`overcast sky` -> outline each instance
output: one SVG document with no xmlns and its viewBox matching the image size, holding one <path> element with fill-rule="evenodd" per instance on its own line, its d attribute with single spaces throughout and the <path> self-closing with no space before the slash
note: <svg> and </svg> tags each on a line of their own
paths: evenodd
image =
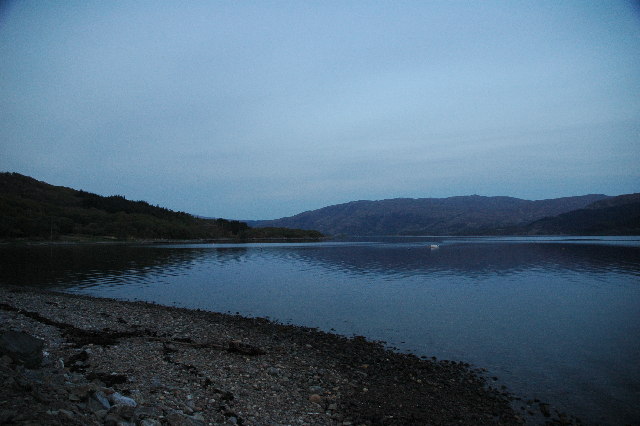
<svg viewBox="0 0 640 426">
<path fill-rule="evenodd" d="M 4 2 L 0 9 L 0 170 L 19 172 L 47 182 L 106 195 L 120 195 L 195 214 L 240 219 L 271 219 L 352 200 L 406 197 L 441 197 L 476 194 L 539 199 L 594 193 L 613 195 L 640 191 L 640 8 L 630 1 L 326 1 L 37 1 Z"/>
</svg>

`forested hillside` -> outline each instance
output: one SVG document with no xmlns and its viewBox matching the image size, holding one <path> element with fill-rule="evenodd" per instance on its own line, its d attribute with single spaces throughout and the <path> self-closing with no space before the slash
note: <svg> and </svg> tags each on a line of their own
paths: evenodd
<svg viewBox="0 0 640 426">
<path fill-rule="evenodd" d="M 177 212 L 141 201 L 131 201 L 120 195 L 105 197 L 84 191 L 58 186 L 51 185 L 17 173 L 0 173 L 0 238 L 11 239 L 58 239 L 62 237 L 97 237 L 123 240 L 130 239 L 210 239 L 227 238 L 240 239 L 261 238 L 265 231 L 261 230 L 252 230 L 246 223 L 235 220 L 198 218 L 183 212 Z M 294 235 L 298 238 L 318 238 L 320 233 L 286 230 L 287 235 Z M 285 230 L 269 232 L 270 238 L 294 238 L 285 236 Z"/>
</svg>

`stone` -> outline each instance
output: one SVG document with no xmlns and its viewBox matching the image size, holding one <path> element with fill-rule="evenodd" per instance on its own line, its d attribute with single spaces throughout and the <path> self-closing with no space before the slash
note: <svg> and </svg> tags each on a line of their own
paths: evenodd
<svg viewBox="0 0 640 426">
<path fill-rule="evenodd" d="M 262 355 L 266 353 L 265 351 L 259 348 L 246 343 L 244 343 L 238 340 L 233 340 L 228 343 L 228 352 L 239 353 L 245 355 Z"/>
<path fill-rule="evenodd" d="M 85 383 L 86 379 L 87 378 L 83 375 L 78 373 L 71 373 L 69 377 L 70 377 L 71 382 L 76 383 Z"/>
<path fill-rule="evenodd" d="M 551 415 L 549 407 L 549 405 L 545 403 L 539 403 L 540 411 L 543 415 L 545 417 L 550 417 Z"/>
<path fill-rule="evenodd" d="M 190 426 L 204 426 L 207 424 L 206 423 L 203 418 L 202 420 L 200 417 L 192 416 L 187 416 L 189 423 Z"/>
<path fill-rule="evenodd" d="M 277 368 L 273 367 L 269 367 L 267 370 L 267 373 L 272 376 L 277 376 L 280 374 L 280 370 Z"/>
<path fill-rule="evenodd" d="M 137 406 L 134 411 L 134 417 L 138 419 L 154 418 L 158 418 L 162 416 L 162 411 L 160 408 L 153 406 Z"/>
<path fill-rule="evenodd" d="M 144 419 L 140 421 L 139 420 L 139 425 L 142 426 L 161 426 L 161 422 L 159 420 L 155 419 Z"/>
<path fill-rule="evenodd" d="M 8 331 L 0 335 L 0 354 L 9 356 L 14 362 L 22 364 L 28 368 L 36 368 L 41 366 L 43 357 L 42 353 L 44 345 L 44 341 L 34 337 L 26 333 L 13 331 Z"/>
<path fill-rule="evenodd" d="M 136 407 L 137 405 L 136 401 L 117 392 L 114 393 L 109 396 L 109 401 L 115 405 L 125 405 L 133 407 Z"/>
<path fill-rule="evenodd" d="M 89 405 L 93 411 L 98 411 L 103 409 L 108 410 L 111 408 L 111 405 L 103 391 L 95 391 L 89 399 Z"/>
<path fill-rule="evenodd" d="M 174 426 L 205 426 L 205 422 L 194 417 L 185 415 L 177 412 L 174 412 L 166 416 L 166 419 L 169 425 Z"/>
<path fill-rule="evenodd" d="M 162 382 L 158 376 L 153 376 L 150 381 L 150 387 L 153 389 L 160 389 L 165 387 L 164 383 Z"/>
<path fill-rule="evenodd" d="M 13 410 L 6 409 L 4 410 L 0 410 L 0 424 L 6 424 L 13 423 L 13 421 L 18 414 L 17 412 Z M 58 414 L 57 410 L 56 412 L 56 416 Z"/>
<path fill-rule="evenodd" d="M 2 355 L 2 357 L 0 357 L 0 364 L 4 366 L 8 366 L 12 364 L 13 362 L 12 358 L 6 355 Z"/>
<path fill-rule="evenodd" d="M 118 417 L 117 415 L 113 414 L 109 414 L 105 417 L 104 422 L 104 426 L 123 426 L 131 424 L 131 423 L 125 421 Z"/>
<path fill-rule="evenodd" d="M 313 395 L 309 396 L 309 400 L 310 402 L 319 404 L 321 403 L 323 399 L 322 396 L 321 396 L 317 394 L 311 394 Z"/>
<path fill-rule="evenodd" d="M 138 405 L 143 404 L 145 403 L 145 399 L 143 393 L 139 390 L 135 389 L 130 391 L 130 397 L 135 400 Z"/>
<path fill-rule="evenodd" d="M 115 404 L 117 405 L 113 405 L 109 411 L 109 415 L 113 415 L 128 420 L 134 418 L 134 407 L 129 405 L 119 404 Z"/>
<path fill-rule="evenodd" d="M 309 389 L 310 392 L 313 393 L 318 394 L 322 394 L 324 391 L 324 389 L 320 386 L 310 386 Z"/>
<path fill-rule="evenodd" d="M 166 414 L 166 419 L 169 425 L 174 426 L 182 426 L 185 424 L 184 421 L 184 416 L 179 413 L 175 412 L 174 412 L 167 415 Z"/>
<path fill-rule="evenodd" d="M 61 414 L 65 416 L 70 419 L 72 419 L 74 418 L 74 414 L 72 411 L 64 409 L 60 409 L 59 412 Z"/>
</svg>

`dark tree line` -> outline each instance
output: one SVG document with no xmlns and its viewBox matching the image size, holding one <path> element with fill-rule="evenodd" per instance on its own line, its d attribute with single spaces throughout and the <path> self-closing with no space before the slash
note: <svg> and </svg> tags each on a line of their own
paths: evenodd
<svg viewBox="0 0 640 426">
<path fill-rule="evenodd" d="M 264 235 L 266 231 L 253 230 L 245 222 L 223 219 L 204 219 L 182 212 L 177 212 L 158 206 L 154 206 L 144 201 L 131 201 L 120 195 L 105 197 L 84 191 L 51 185 L 16 173 L 0 173 L 0 238 L 19 239 L 57 239 L 63 236 L 109 237 L 123 240 L 130 239 L 218 239 L 222 238 L 241 239 L 254 238 L 254 234 Z"/>
</svg>

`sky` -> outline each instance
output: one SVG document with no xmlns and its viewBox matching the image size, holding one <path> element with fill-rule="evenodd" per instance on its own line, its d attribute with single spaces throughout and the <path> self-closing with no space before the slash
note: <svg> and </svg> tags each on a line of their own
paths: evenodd
<svg viewBox="0 0 640 426">
<path fill-rule="evenodd" d="M 239 219 L 273 219 L 344 202 L 367 199 L 443 197 L 473 194 L 538 199 L 597 193 L 612 195 L 640 192 L 640 5 L 630 1 L 553 0 L 549 1 L 348 1 L 30 1 L 0 2 L 0 171 L 18 172 L 54 184 L 106 195 L 116 195 L 198 215 Z"/>
</svg>

